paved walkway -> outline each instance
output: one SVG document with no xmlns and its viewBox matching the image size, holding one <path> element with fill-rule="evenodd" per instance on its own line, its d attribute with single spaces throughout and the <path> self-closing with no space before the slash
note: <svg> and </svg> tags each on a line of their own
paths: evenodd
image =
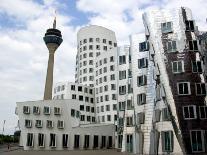
<svg viewBox="0 0 207 155">
<path fill-rule="evenodd" d="M 10 149 L 12 150 L 8 152 L 0 152 L 0 155 L 38 155 L 36 154 L 41 155 L 125 155 L 124 153 L 118 152 L 117 151 L 112 149 L 106 150 L 83 150 L 67 151 L 23 151 L 22 149 L 20 150 L 14 150 Z"/>
</svg>

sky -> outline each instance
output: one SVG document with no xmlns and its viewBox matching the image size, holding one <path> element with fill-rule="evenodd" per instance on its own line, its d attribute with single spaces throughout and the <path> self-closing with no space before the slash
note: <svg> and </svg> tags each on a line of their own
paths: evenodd
<svg viewBox="0 0 207 155">
<path fill-rule="evenodd" d="M 171 9 L 183 6 L 191 9 L 197 25 L 201 31 L 207 31 L 207 25 L 206 21 L 207 15 L 207 4 L 206 0 L 0 0 L 0 86 L 1 90 L 0 97 L 0 135 L 3 131 L 3 123 L 6 119 L 4 134 L 12 134 L 16 129 L 18 117 L 15 114 L 16 102 L 27 101 L 42 100 L 43 96 L 48 56 L 48 51 L 43 41 L 43 37 L 46 30 L 52 26 L 55 9 L 57 13 L 57 28 L 62 31 L 63 38 L 63 42 L 56 52 L 55 58 L 54 75 L 54 83 L 65 81 L 74 81 L 75 68 L 76 42 L 76 34 L 79 29 L 87 25 L 99 25 L 113 30 L 116 34 L 118 45 L 122 45 L 129 44 L 129 36 L 134 33 L 144 33 L 144 29 L 142 21 L 142 13 L 154 9 Z"/>
</svg>

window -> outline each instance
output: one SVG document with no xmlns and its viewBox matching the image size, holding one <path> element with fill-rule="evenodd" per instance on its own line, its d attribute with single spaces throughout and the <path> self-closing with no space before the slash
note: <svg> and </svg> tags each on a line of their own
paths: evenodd
<svg viewBox="0 0 207 155">
<path fill-rule="evenodd" d="M 154 115 L 153 122 L 159 122 L 160 120 L 161 110 L 157 109 L 154 111 Z"/>
<path fill-rule="evenodd" d="M 87 116 L 87 121 L 90 122 L 91 120 L 91 116 Z"/>
<path fill-rule="evenodd" d="M 116 94 L 112 94 L 112 100 L 116 100 Z"/>
<path fill-rule="evenodd" d="M 122 95 L 126 94 L 126 86 L 119 86 L 119 94 Z"/>
<path fill-rule="evenodd" d="M 108 63 L 107 62 L 107 58 L 104 58 L 104 64 Z"/>
<path fill-rule="evenodd" d="M 74 94 L 72 94 L 72 99 L 76 99 L 76 95 Z"/>
<path fill-rule="evenodd" d="M 110 105 L 106 105 L 106 111 L 110 111 Z"/>
<path fill-rule="evenodd" d="M 89 93 L 92 94 L 93 94 L 93 89 L 89 89 Z"/>
<path fill-rule="evenodd" d="M 86 106 L 86 112 L 90 112 L 90 106 Z"/>
<path fill-rule="evenodd" d="M 191 40 L 193 41 L 189 41 L 189 50 L 192 51 L 198 51 L 198 47 L 197 40 Z"/>
<path fill-rule="evenodd" d="M 93 57 L 93 53 L 91 51 L 89 54 L 89 57 Z"/>
<path fill-rule="evenodd" d="M 33 133 L 27 133 L 27 146 L 32 147 L 33 147 Z"/>
<path fill-rule="evenodd" d="M 96 45 L 96 50 L 100 50 L 100 45 Z"/>
<path fill-rule="evenodd" d="M 162 121 L 169 121 L 170 120 L 170 116 L 169 111 L 167 108 L 163 108 L 162 111 Z"/>
<path fill-rule="evenodd" d="M 128 128 L 129 126 L 133 126 L 133 118 L 131 117 L 127 117 L 127 121 L 126 119 L 127 123 Z"/>
<path fill-rule="evenodd" d="M 172 62 L 172 69 L 173 73 L 180 73 L 184 72 L 184 62 L 182 61 L 176 61 Z"/>
<path fill-rule="evenodd" d="M 173 131 L 163 131 L 161 132 L 162 144 L 162 151 L 165 152 L 173 152 Z"/>
<path fill-rule="evenodd" d="M 104 112 L 104 106 L 101 106 L 101 112 Z"/>
<path fill-rule="evenodd" d="M 79 118 L 80 116 L 80 112 L 78 111 L 76 111 L 76 118 Z"/>
<path fill-rule="evenodd" d="M 75 110 L 73 109 L 71 109 L 71 116 L 74 117 L 75 117 Z"/>
<path fill-rule="evenodd" d="M 107 115 L 107 121 L 111 121 L 111 115 Z"/>
<path fill-rule="evenodd" d="M 164 23 L 161 23 L 161 29 L 162 33 L 169 33 L 173 31 L 172 28 L 172 22 L 168 22 Z"/>
<path fill-rule="evenodd" d="M 103 69 L 105 74 L 107 71 L 107 67 L 103 67 L 105 68 Z"/>
<path fill-rule="evenodd" d="M 100 38 L 96 38 L 96 42 L 100 43 L 98 42 L 100 42 Z"/>
<path fill-rule="evenodd" d="M 138 59 L 138 67 L 139 69 L 143 68 L 147 68 L 148 66 L 148 59 L 146 58 L 141 58 L 143 59 Z"/>
<path fill-rule="evenodd" d="M 53 124 L 54 126 L 53 121 L 49 120 L 47 120 L 47 126 L 46 124 L 47 128 L 53 128 Z"/>
<path fill-rule="evenodd" d="M 145 42 L 147 41 L 140 43 L 139 44 L 139 51 L 141 52 L 150 50 L 149 49 L 149 42 Z"/>
<path fill-rule="evenodd" d="M 143 76 L 138 76 L 137 79 L 137 86 L 140 87 L 138 86 L 143 86 L 147 84 L 147 79 L 146 75 L 141 75 Z"/>
<path fill-rule="evenodd" d="M 109 41 L 109 45 L 112 45 L 112 41 Z"/>
<path fill-rule="evenodd" d="M 36 115 L 40 114 L 40 108 L 36 106 L 34 106 L 33 109 L 33 114 L 37 114 Z"/>
<path fill-rule="evenodd" d="M 129 110 L 133 109 L 132 100 L 129 100 L 128 98 L 127 103 L 127 109 Z"/>
<path fill-rule="evenodd" d="M 171 52 L 176 52 L 177 48 L 176 45 L 176 41 L 169 41 L 166 43 L 167 51 L 168 52 L 170 53 Z"/>
<path fill-rule="evenodd" d="M 190 87 L 190 83 L 188 82 L 181 82 L 177 84 L 178 90 L 178 94 L 181 95 L 190 95 L 191 94 Z"/>
<path fill-rule="evenodd" d="M 104 76 L 104 82 L 107 82 L 107 76 Z"/>
<path fill-rule="evenodd" d="M 57 128 L 62 129 L 64 128 L 64 121 L 62 121 L 58 120 L 57 124 Z"/>
<path fill-rule="evenodd" d="M 119 56 L 119 65 L 126 64 L 126 56 L 124 54 L 123 56 Z"/>
<path fill-rule="evenodd" d="M 82 93 L 82 86 L 78 86 L 78 91 L 81 91 Z"/>
<path fill-rule="evenodd" d="M 102 122 L 105 122 L 105 116 L 102 116 Z"/>
<path fill-rule="evenodd" d="M 113 104 L 113 110 L 116 111 L 117 109 L 117 104 Z"/>
<path fill-rule="evenodd" d="M 125 103 L 125 101 L 123 102 L 119 102 L 119 109 L 120 111 L 125 110 L 126 101 Z"/>
<path fill-rule="evenodd" d="M 79 95 L 79 100 L 82 101 L 83 101 L 83 96 L 81 95 Z"/>
<path fill-rule="evenodd" d="M 202 73 L 202 65 L 201 61 L 195 61 L 193 62 L 192 63 L 192 72 L 195 73 Z"/>
<path fill-rule="evenodd" d="M 196 106 L 194 105 L 190 105 L 188 106 L 183 106 L 183 115 L 184 119 L 196 119 L 197 117 L 196 110 Z"/>
<path fill-rule="evenodd" d="M 85 115 L 81 115 L 80 119 L 81 121 L 85 121 Z"/>
<path fill-rule="evenodd" d="M 110 58 L 110 62 L 114 62 L 114 57 L 112 55 Z"/>
<path fill-rule="evenodd" d="M 87 39 L 85 39 L 84 38 L 83 43 L 87 43 Z"/>
<path fill-rule="evenodd" d="M 124 122 L 124 119 L 121 117 L 120 116 L 118 120 L 119 126 L 123 126 Z"/>
<path fill-rule="evenodd" d="M 58 107 L 54 107 L 54 115 L 60 115 L 61 113 L 61 109 Z"/>
<path fill-rule="evenodd" d="M 200 115 L 200 119 L 207 119 L 207 106 L 201 106 L 199 107 Z"/>
<path fill-rule="evenodd" d="M 198 130 L 196 131 L 190 131 L 191 144 L 192 152 L 204 152 L 204 134 L 202 130 Z"/>
<path fill-rule="evenodd" d="M 103 46 L 103 50 L 107 51 L 107 46 Z"/>
<path fill-rule="evenodd" d="M 106 43 L 106 39 L 103 39 L 103 43 Z"/>
<path fill-rule="evenodd" d="M 32 120 L 30 120 L 26 119 L 25 122 L 25 127 L 27 128 L 31 128 L 32 126 Z"/>
<path fill-rule="evenodd" d="M 86 51 L 87 50 L 87 46 L 83 46 L 83 51 Z"/>
<path fill-rule="evenodd" d="M 137 97 L 137 104 L 140 105 L 146 104 L 146 94 L 142 93 L 140 94 L 138 94 Z"/>
<path fill-rule="evenodd" d="M 67 148 L 68 146 L 68 134 L 63 134 L 62 137 L 62 144 L 63 148 Z"/>
<path fill-rule="evenodd" d="M 111 84 L 111 90 L 116 90 L 116 85 L 115 84 Z"/>
<path fill-rule="evenodd" d="M 45 106 L 44 109 L 44 114 L 46 115 L 50 115 L 50 107 Z"/>
<path fill-rule="evenodd" d="M 45 137 L 45 135 L 41 133 L 39 133 L 38 136 L 38 146 L 40 147 L 44 147 Z"/>
<path fill-rule="evenodd" d="M 143 112 L 139 113 L 137 115 L 137 124 L 144 124 L 145 118 L 145 116 Z"/>
<path fill-rule="evenodd" d="M 41 120 L 36 120 L 35 126 L 38 128 L 42 128 L 43 124 L 43 121 Z"/>
<path fill-rule="evenodd" d="M 89 97 L 85 97 L 85 102 L 89 102 Z"/>
<path fill-rule="evenodd" d="M 105 84 L 104 89 L 105 92 L 108 91 L 108 85 L 106 85 Z"/>
<path fill-rule="evenodd" d="M 105 95 L 105 101 L 109 101 L 109 95 Z"/>
<path fill-rule="evenodd" d="M 50 134 L 50 147 L 56 147 L 56 135 L 54 134 Z"/>
<path fill-rule="evenodd" d="M 115 69 L 114 65 L 111 65 L 110 67 L 110 71 L 114 71 L 114 67 Z"/>
<path fill-rule="evenodd" d="M 122 71 L 119 71 L 119 80 L 126 79 L 126 70 Z"/>
<path fill-rule="evenodd" d="M 111 74 L 113 75 L 110 75 L 110 80 L 115 80 L 115 74 Z"/>
<path fill-rule="evenodd" d="M 114 43 L 114 47 L 117 47 L 117 43 Z"/>
<path fill-rule="evenodd" d="M 26 114 L 30 114 L 30 110 L 29 106 L 23 106 L 23 113 Z"/>
<path fill-rule="evenodd" d="M 71 90 L 74 90 L 75 92 L 75 85 L 71 85 Z"/>
<path fill-rule="evenodd" d="M 94 113 L 95 112 L 94 107 L 91 107 L 91 112 Z"/>
<path fill-rule="evenodd" d="M 93 38 L 89 38 L 89 42 L 93 42 Z"/>
<path fill-rule="evenodd" d="M 206 87 L 205 83 L 196 83 L 196 94 L 199 95 L 206 95 Z"/>
<path fill-rule="evenodd" d="M 194 25 L 194 21 L 192 20 L 187 20 L 185 21 L 186 27 L 186 31 L 194 31 L 195 30 Z"/>
</svg>

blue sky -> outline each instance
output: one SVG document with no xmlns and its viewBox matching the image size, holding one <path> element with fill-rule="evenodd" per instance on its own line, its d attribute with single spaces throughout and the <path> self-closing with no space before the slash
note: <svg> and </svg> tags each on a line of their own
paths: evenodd
<svg viewBox="0 0 207 155">
<path fill-rule="evenodd" d="M 207 29 L 206 21 L 207 11 L 207 5 L 206 0 L 132 0 L 49 0 L 1 0 L 0 7 L 0 86 L 1 90 L 0 97 L 0 134 L 2 131 L 2 125 L 4 120 L 6 120 L 5 129 L 5 134 L 12 134 L 14 131 L 17 124 L 18 117 L 14 114 L 16 102 L 32 100 L 40 100 L 43 98 L 43 94 L 46 71 L 48 54 L 47 49 L 43 42 L 42 38 L 47 28 L 51 27 L 54 17 L 54 11 L 57 10 L 57 26 L 62 32 L 64 41 L 63 42 L 56 53 L 54 73 L 54 82 L 67 81 L 74 81 L 76 46 L 76 36 L 77 32 L 81 27 L 92 24 L 103 26 L 113 30 L 116 34 L 118 45 L 129 44 L 129 35 L 135 33 L 144 33 L 144 28 L 142 22 L 142 13 L 152 9 L 171 9 L 183 6 L 188 7 L 192 9 L 193 16 L 200 30 L 206 31 Z"/>
</svg>

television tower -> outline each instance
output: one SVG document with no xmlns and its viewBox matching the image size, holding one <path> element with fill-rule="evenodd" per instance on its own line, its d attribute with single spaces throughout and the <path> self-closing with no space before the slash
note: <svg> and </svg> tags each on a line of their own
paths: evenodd
<svg viewBox="0 0 207 155">
<path fill-rule="evenodd" d="M 63 41 L 62 37 L 61 32 L 60 30 L 56 29 L 56 17 L 55 17 L 53 25 L 53 28 L 49 28 L 46 32 L 44 38 L 43 38 L 46 45 L 49 51 L 49 55 L 47 71 L 45 86 L 44 95 L 44 100 L 51 100 L 52 98 L 53 79 L 53 75 L 54 61 L 54 56 L 55 52 L 62 42 Z"/>
</svg>

